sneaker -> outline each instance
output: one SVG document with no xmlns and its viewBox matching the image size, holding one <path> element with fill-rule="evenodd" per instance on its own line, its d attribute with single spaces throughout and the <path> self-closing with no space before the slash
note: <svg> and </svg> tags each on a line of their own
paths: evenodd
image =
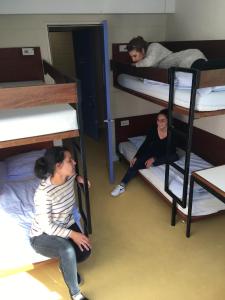
<svg viewBox="0 0 225 300">
<path fill-rule="evenodd" d="M 72 296 L 72 300 L 87 300 L 89 299 L 82 294 L 80 293 L 76 295 L 74 295 Z"/>
<path fill-rule="evenodd" d="M 125 192 L 125 187 L 119 184 L 120 185 L 117 185 L 111 193 L 111 195 L 115 197 L 120 195 L 121 194 Z"/>
</svg>

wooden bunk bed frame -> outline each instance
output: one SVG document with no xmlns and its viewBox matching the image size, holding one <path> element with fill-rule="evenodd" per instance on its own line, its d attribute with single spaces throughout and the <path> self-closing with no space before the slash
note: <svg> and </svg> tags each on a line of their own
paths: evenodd
<svg viewBox="0 0 225 300">
<path fill-rule="evenodd" d="M 170 143 L 172 131 L 187 140 L 185 149 L 186 153 L 185 158 L 185 168 L 183 169 L 179 168 L 175 163 L 171 163 L 172 166 L 184 175 L 183 194 L 181 199 L 176 196 L 169 188 L 169 172 L 170 164 L 166 163 L 165 184 L 165 191 L 171 196 L 173 200 L 171 221 L 171 225 L 175 225 L 176 221 L 177 203 L 185 208 L 187 204 L 187 196 L 189 176 L 190 155 L 192 148 L 194 127 L 193 126 L 195 117 L 196 118 L 221 115 L 225 114 L 225 109 L 214 111 L 196 111 L 195 108 L 196 92 L 198 88 L 211 87 L 216 86 L 225 85 L 225 68 L 212 70 L 207 70 L 201 71 L 193 69 L 176 68 L 164 69 L 148 67 L 142 68 L 133 67 L 129 64 L 131 63 L 128 52 L 124 50 L 127 44 L 124 43 L 120 44 L 113 44 L 111 67 L 113 71 L 114 86 L 131 94 L 138 96 L 161 106 L 168 107 L 169 112 L 168 121 L 168 141 L 167 154 L 169 152 Z M 139 92 L 135 92 L 130 89 L 122 87 L 117 80 L 118 75 L 123 73 L 140 77 L 171 84 L 170 85 L 169 98 L 169 102 L 149 96 L 147 96 Z M 174 52 L 192 48 L 196 48 L 202 51 L 208 59 L 224 59 L 225 47 L 225 40 L 212 40 L 210 41 L 190 41 L 168 42 L 160 42 L 167 48 Z M 174 104 L 175 71 L 191 73 L 193 76 L 191 91 L 190 108 L 185 108 Z M 173 113 L 188 115 L 188 125 L 183 131 L 175 128 L 175 121 L 173 115 Z M 224 153 L 225 149 L 224 144 L 222 147 Z M 223 158 L 221 163 L 224 163 Z"/>
<path fill-rule="evenodd" d="M 89 197 L 87 178 L 87 172 L 85 158 L 83 128 L 81 109 L 81 103 L 80 84 L 79 80 L 66 76 L 57 70 L 46 61 L 42 60 L 39 47 L 31 47 L 34 51 L 34 55 L 22 55 L 22 48 L 4 48 L 0 49 L 0 63 L 1 67 L 0 82 L 44 81 L 44 74 L 49 75 L 54 80 L 55 84 L 50 84 L 16 87 L 0 88 L 0 110 L 11 109 L 24 108 L 54 104 L 67 103 L 76 108 L 79 127 L 80 129 L 43 135 L 6 141 L 0 141 L 0 160 L 4 159 L 12 154 L 24 152 L 32 150 L 47 148 L 53 145 L 53 141 L 62 140 L 66 142 L 70 141 L 72 145 L 72 149 L 75 156 L 77 157 L 76 150 L 79 149 L 81 156 L 82 169 L 85 182 L 83 190 L 77 184 L 79 207 L 88 233 L 92 232 L 91 223 Z M 0 271 L 2 277 L 3 276 L 21 271 L 27 271 L 47 263 L 52 259 L 46 261 L 37 263 L 17 269 Z M 81 192 L 84 192 L 85 200 L 85 215 L 82 204 Z M 79 137 L 79 146 L 74 141 L 75 137 Z"/>
</svg>

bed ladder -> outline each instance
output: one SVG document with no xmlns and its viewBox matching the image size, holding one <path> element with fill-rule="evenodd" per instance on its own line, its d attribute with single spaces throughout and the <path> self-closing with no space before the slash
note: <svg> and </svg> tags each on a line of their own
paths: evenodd
<svg viewBox="0 0 225 300">
<path fill-rule="evenodd" d="M 84 230 L 86 234 L 91 234 L 92 232 L 91 216 L 90 203 L 88 183 L 87 169 L 86 162 L 86 153 L 84 143 L 84 131 L 82 117 L 82 105 L 81 88 L 81 84 L 79 79 L 76 79 L 77 89 L 77 95 L 78 101 L 76 106 L 78 113 L 77 115 L 79 127 L 79 137 L 74 139 L 72 143 L 74 158 L 77 162 L 76 167 L 76 173 L 80 175 L 80 170 L 84 180 L 84 185 L 77 183 L 77 192 L 79 209 L 84 222 Z M 83 199 L 84 198 L 85 205 L 85 209 L 84 211 L 83 204 Z M 80 161 L 77 154 L 78 152 L 80 155 Z M 76 142 L 76 139 L 79 139 L 79 143 Z M 81 169 L 79 166 L 81 163 Z"/>
<path fill-rule="evenodd" d="M 172 136 L 174 136 L 184 143 L 185 147 L 185 161 L 184 168 L 177 165 L 176 162 L 172 163 L 166 162 L 165 180 L 165 190 L 172 198 L 172 206 L 171 225 L 175 227 L 176 219 L 177 204 L 179 204 L 182 208 L 186 208 L 187 204 L 189 177 L 190 158 L 192 145 L 192 138 L 194 118 L 195 107 L 196 93 L 199 86 L 200 72 L 195 69 L 172 67 L 169 71 L 169 82 L 170 86 L 169 93 L 168 116 L 168 133 L 167 154 L 168 157 L 171 149 Z M 187 124 L 188 126 L 186 132 L 174 126 L 174 106 L 175 84 L 175 78 L 176 72 L 192 73 L 192 83 L 190 97 L 190 104 L 188 112 L 188 119 Z M 171 166 L 183 175 L 183 188 L 182 195 L 180 198 L 170 190 L 169 181 L 169 175 Z"/>
</svg>

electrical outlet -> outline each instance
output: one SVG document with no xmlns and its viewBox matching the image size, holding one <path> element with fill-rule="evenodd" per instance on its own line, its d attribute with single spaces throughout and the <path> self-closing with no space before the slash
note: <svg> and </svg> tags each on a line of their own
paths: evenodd
<svg viewBox="0 0 225 300">
<path fill-rule="evenodd" d="M 120 126 L 129 126 L 129 120 L 123 120 L 120 122 Z"/>
<path fill-rule="evenodd" d="M 119 45 L 119 52 L 127 52 L 127 45 Z"/>
<path fill-rule="evenodd" d="M 27 56 L 25 55 L 29 56 L 34 55 L 34 48 L 22 48 L 22 55 Z"/>
</svg>

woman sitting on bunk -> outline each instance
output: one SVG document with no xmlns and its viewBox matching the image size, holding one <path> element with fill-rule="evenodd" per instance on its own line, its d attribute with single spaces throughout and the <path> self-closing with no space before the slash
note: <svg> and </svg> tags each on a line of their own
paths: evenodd
<svg viewBox="0 0 225 300">
<path fill-rule="evenodd" d="M 140 36 L 134 38 L 128 43 L 127 48 L 129 54 L 134 66 L 139 67 L 153 67 L 166 68 L 174 67 L 193 68 L 201 70 L 205 70 L 221 68 L 225 67 L 225 60 L 220 59 L 207 61 L 207 59 L 201 51 L 197 49 L 189 49 L 177 52 L 173 52 L 168 49 L 159 43 L 149 43 Z"/>
<path fill-rule="evenodd" d="M 35 164 L 35 173 L 38 178 L 42 179 L 39 186 L 36 191 L 34 198 L 35 206 L 35 216 L 32 225 L 30 235 L 30 241 L 32 246 L 36 252 L 51 258 L 59 257 L 60 261 L 60 269 L 63 275 L 65 282 L 68 287 L 72 300 L 87 300 L 87 298 L 81 294 L 79 287 L 80 276 L 77 272 L 77 263 L 85 260 L 91 254 L 91 243 L 89 239 L 83 232 L 80 222 L 80 215 L 77 207 L 75 203 L 74 184 L 74 180 L 80 183 L 84 184 L 84 178 L 75 173 L 75 167 L 76 163 L 73 159 L 70 152 L 65 147 L 54 147 L 47 150 L 44 156 L 38 159 Z"/>
<path fill-rule="evenodd" d="M 119 195 L 124 192 L 125 192 L 125 188 L 129 181 L 136 176 L 138 170 L 148 168 L 162 164 L 166 163 L 167 159 L 166 151 L 167 145 L 167 133 L 168 113 L 167 108 L 159 112 L 157 116 L 157 125 L 151 127 L 144 142 L 138 150 L 134 157 L 130 162 L 130 166 L 127 171 L 125 175 L 121 181 L 119 185 L 118 184 L 110 194 L 115 197 Z M 174 142 L 172 138 L 171 151 L 168 158 L 169 162 L 178 160 L 178 156 L 176 153 L 176 147 Z"/>
</svg>

